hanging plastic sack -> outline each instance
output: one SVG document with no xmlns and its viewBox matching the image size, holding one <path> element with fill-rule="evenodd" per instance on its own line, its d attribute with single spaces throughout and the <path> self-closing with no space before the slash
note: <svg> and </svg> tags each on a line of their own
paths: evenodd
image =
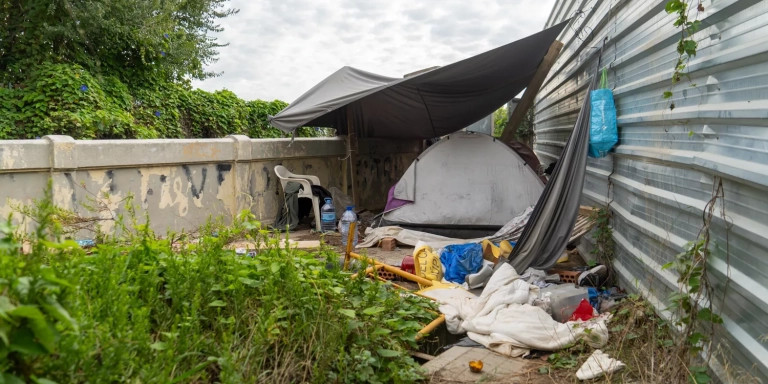
<svg viewBox="0 0 768 384">
<path fill-rule="evenodd" d="M 590 157 L 597 158 L 604 157 L 618 141 L 617 123 L 616 110 L 612 91 L 607 88 L 607 70 L 604 68 L 602 72 L 600 84 L 600 89 L 594 90 L 590 92 L 591 103 L 590 124 L 590 136 L 588 154 Z"/>
</svg>

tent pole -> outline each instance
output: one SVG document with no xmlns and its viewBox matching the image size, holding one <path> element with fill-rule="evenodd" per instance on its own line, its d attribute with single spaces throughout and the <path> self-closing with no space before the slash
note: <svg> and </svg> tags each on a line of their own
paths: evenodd
<svg viewBox="0 0 768 384">
<path fill-rule="evenodd" d="M 547 53 L 542 60 L 536 72 L 527 87 L 520 101 L 510 116 L 501 136 L 501 141 L 505 143 L 509 143 L 515 140 L 517 130 L 528 111 L 532 106 L 536 95 L 540 89 L 546 77 L 550 71 L 563 47 L 563 43 L 556 40 L 551 45 Z"/>
<path fill-rule="evenodd" d="M 352 121 L 352 115 L 351 110 L 347 107 L 347 156 L 349 163 L 350 178 L 352 199 L 353 205 L 358 208 L 357 191 L 355 176 L 356 170 L 355 165 L 357 157 L 356 153 L 358 149 L 358 145 L 357 136 Z"/>
</svg>

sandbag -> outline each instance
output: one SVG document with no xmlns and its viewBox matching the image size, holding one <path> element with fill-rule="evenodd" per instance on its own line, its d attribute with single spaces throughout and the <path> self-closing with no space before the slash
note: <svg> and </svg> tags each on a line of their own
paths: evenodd
<svg viewBox="0 0 768 384">
<path fill-rule="evenodd" d="M 439 257 L 431 247 L 427 245 L 416 246 L 414 250 L 413 255 L 415 267 L 415 271 L 418 276 L 425 278 L 429 280 L 438 282 L 442 280 L 443 275 L 441 262 Z M 420 285 L 421 288 L 426 288 Z"/>
</svg>

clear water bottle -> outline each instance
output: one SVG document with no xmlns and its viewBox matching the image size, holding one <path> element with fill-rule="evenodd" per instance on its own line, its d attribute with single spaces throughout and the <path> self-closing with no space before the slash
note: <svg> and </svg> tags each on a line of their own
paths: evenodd
<svg viewBox="0 0 768 384">
<path fill-rule="evenodd" d="M 328 232 L 333 232 L 336 227 L 336 218 L 335 209 L 332 203 L 332 198 L 325 198 L 325 204 L 321 208 L 321 230 L 323 233 Z"/>
<path fill-rule="evenodd" d="M 341 239 L 343 247 L 346 248 L 350 224 L 357 221 L 357 216 L 353 210 L 353 206 L 347 206 L 345 211 L 342 215 L 339 222 L 339 231 L 341 235 Z M 356 227 L 354 235 L 353 248 L 357 246 L 358 240 L 358 232 Z"/>
</svg>

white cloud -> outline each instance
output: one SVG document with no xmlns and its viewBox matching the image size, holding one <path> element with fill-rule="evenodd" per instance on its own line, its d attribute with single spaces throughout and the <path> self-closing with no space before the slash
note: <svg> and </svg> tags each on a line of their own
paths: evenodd
<svg viewBox="0 0 768 384">
<path fill-rule="evenodd" d="M 231 7 L 240 9 L 239 13 L 220 21 L 225 30 L 217 35 L 219 42 L 230 44 L 220 49 L 219 60 L 206 69 L 223 74 L 219 77 L 193 82 L 194 86 L 211 91 L 227 88 L 246 100 L 256 99 L 292 101 L 325 77 L 346 65 L 387 76 L 396 77 L 427 67 L 450 64 L 542 30 L 555 0 L 489 0 L 478 2 L 459 0 L 444 0 L 440 2 L 416 2 L 412 0 L 231 0 Z"/>
</svg>

